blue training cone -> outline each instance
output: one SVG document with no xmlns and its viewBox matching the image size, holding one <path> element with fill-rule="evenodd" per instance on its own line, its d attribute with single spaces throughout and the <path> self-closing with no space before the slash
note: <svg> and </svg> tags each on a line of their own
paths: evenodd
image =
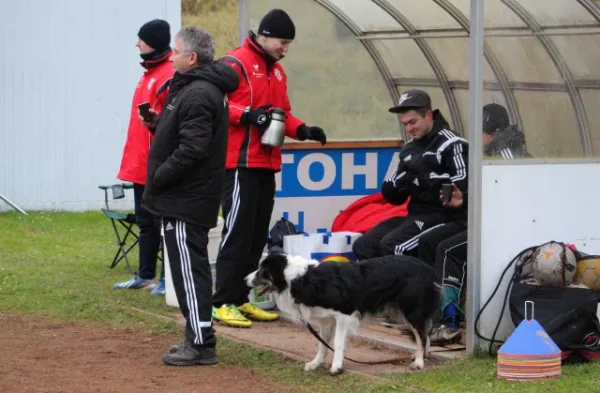
<svg viewBox="0 0 600 393">
<path fill-rule="evenodd" d="M 498 367 L 497 374 L 498 378 L 513 381 L 532 381 L 561 378 L 561 351 L 539 323 L 534 318 L 534 303 L 530 301 L 525 301 L 525 318 L 516 328 L 499 350 L 497 363 Z M 528 304 L 531 309 L 531 318 L 528 318 Z"/>
</svg>

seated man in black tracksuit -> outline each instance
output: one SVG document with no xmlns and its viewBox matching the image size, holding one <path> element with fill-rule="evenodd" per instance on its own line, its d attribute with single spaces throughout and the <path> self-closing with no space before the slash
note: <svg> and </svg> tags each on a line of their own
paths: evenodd
<svg viewBox="0 0 600 393">
<path fill-rule="evenodd" d="M 443 285 L 443 296 L 439 318 L 430 336 L 431 344 L 442 345 L 460 340 L 461 334 L 459 327 L 460 320 L 464 319 L 464 312 L 460 307 L 460 300 L 464 292 L 465 286 L 467 259 L 467 220 L 448 223 L 425 234 L 419 239 L 418 257 L 424 261 L 435 267 L 438 278 Z M 483 107 L 483 142 L 484 155 L 487 159 L 496 157 L 506 159 L 531 157 L 527 150 L 524 135 L 516 126 L 510 125 L 508 111 L 500 104 L 489 104 Z M 455 188 L 451 201 L 446 205 L 451 208 L 466 208 L 467 194 Z"/>
<path fill-rule="evenodd" d="M 466 220 L 467 214 L 465 209 L 451 209 L 443 206 L 439 198 L 442 183 L 453 182 L 461 190 L 467 190 L 468 150 L 468 142 L 449 130 L 449 126 L 439 110 L 432 111 L 431 100 L 426 92 L 419 90 L 409 90 L 402 95 L 399 104 L 388 111 L 397 114 L 406 131 L 413 138 L 400 150 L 398 167 L 392 175 L 382 183 L 381 191 L 387 202 L 394 204 L 402 204 L 410 197 L 407 217 L 393 217 L 383 221 L 355 241 L 353 249 L 359 261 L 385 255 L 416 254 L 417 246 L 422 235 L 447 222 Z"/>
</svg>

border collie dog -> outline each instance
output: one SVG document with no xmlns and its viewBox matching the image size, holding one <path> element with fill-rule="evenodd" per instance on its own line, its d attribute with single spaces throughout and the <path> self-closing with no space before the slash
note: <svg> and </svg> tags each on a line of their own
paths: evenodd
<svg viewBox="0 0 600 393">
<path fill-rule="evenodd" d="M 343 363 L 346 338 L 349 332 L 357 333 L 361 319 L 383 313 L 395 319 L 404 316 L 414 335 L 417 346 L 413 362 L 408 368 L 412 370 L 422 370 L 429 350 L 429 333 L 432 327 L 432 318 L 438 308 L 441 296 L 440 287 L 436 282 L 435 273 L 432 267 L 413 257 L 392 255 L 353 263 L 319 262 L 281 253 L 273 253 L 260 262 L 259 269 L 246 277 L 246 284 L 251 287 L 261 286 L 260 295 L 272 291 L 280 310 L 287 313 L 296 320 L 305 321 L 318 328 L 319 334 L 325 342 L 333 341 L 334 356 L 330 372 L 335 375 L 343 371 Z M 320 342 L 317 356 L 305 365 L 305 371 L 315 370 L 324 363 L 328 348 Z"/>
</svg>

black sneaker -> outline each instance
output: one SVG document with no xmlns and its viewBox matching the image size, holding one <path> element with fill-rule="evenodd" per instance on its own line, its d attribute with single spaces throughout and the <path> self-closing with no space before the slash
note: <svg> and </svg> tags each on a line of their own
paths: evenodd
<svg viewBox="0 0 600 393">
<path fill-rule="evenodd" d="M 178 352 L 179 350 L 185 346 L 185 342 L 181 342 L 183 343 L 175 344 L 169 348 L 168 353 L 170 354 Z"/>
<path fill-rule="evenodd" d="M 163 362 L 167 365 L 176 366 L 209 365 L 213 365 L 218 363 L 216 355 L 215 348 L 201 347 L 197 347 L 195 348 L 188 343 L 184 343 L 182 344 L 178 344 L 170 348 L 168 353 L 162 358 Z"/>
</svg>

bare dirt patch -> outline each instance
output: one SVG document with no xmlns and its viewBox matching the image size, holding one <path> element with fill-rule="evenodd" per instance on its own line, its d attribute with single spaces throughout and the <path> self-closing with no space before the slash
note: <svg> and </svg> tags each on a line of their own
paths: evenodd
<svg viewBox="0 0 600 393">
<path fill-rule="evenodd" d="M 239 392 L 240 381 L 244 382 L 244 393 L 265 392 L 289 392 L 294 390 L 265 379 L 253 371 L 225 365 L 190 367 L 168 367 L 163 365 L 160 358 L 164 351 L 174 343 L 173 338 L 160 335 L 145 335 L 141 338 L 139 333 L 116 330 L 100 324 L 74 322 L 60 323 L 43 318 L 0 313 L 0 392 L 127 392 L 131 393 L 146 392 Z"/>
</svg>

